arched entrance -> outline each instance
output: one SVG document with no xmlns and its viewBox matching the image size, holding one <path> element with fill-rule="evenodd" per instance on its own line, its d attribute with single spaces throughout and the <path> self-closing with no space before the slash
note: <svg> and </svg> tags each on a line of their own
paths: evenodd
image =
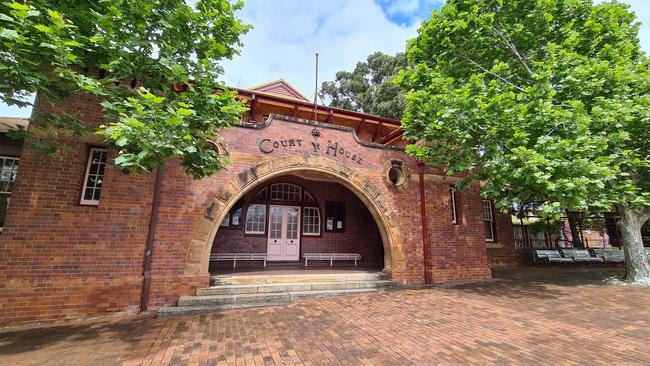
<svg viewBox="0 0 650 366">
<path fill-rule="evenodd" d="M 209 274 L 209 257 L 214 239 L 222 221 L 234 206 L 243 196 L 272 179 L 291 174 L 308 172 L 325 176 L 342 185 L 352 192 L 365 204 L 375 221 L 379 230 L 384 248 L 384 270 L 394 279 L 404 272 L 404 248 L 398 222 L 394 212 L 384 197 L 383 193 L 360 171 L 320 155 L 298 154 L 263 161 L 241 172 L 221 187 L 210 201 L 203 215 L 195 227 L 193 238 L 188 255 L 186 274 Z"/>
<path fill-rule="evenodd" d="M 327 264 L 357 270 L 382 270 L 384 266 L 384 250 L 378 227 L 366 205 L 351 191 L 332 179 L 312 172 L 301 172 L 274 178 L 255 187 L 234 205 L 221 223 L 212 247 L 210 269 L 211 274 L 235 273 L 253 270 L 287 270 L 306 269 L 305 256 L 311 266 Z M 235 262 L 236 256 L 245 260 Z M 327 256 L 333 256 L 330 263 Z"/>
</svg>

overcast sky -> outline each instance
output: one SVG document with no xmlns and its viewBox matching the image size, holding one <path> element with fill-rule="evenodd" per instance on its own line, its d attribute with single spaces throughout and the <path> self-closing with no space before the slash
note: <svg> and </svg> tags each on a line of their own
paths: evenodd
<svg viewBox="0 0 650 366">
<path fill-rule="evenodd" d="M 407 39 L 416 35 L 419 23 L 428 17 L 432 9 L 437 9 L 443 4 L 444 0 L 331 0 L 323 1 L 309 0 L 245 0 L 245 7 L 239 15 L 245 22 L 255 27 L 243 38 L 244 44 L 241 55 L 223 64 L 225 71 L 224 79 L 228 85 L 243 88 L 282 78 L 295 86 L 308 97 L 314 95 L 315 52 L 320 54 L 320 82 L 333 79 L 337 70 L 352 70 L 358 61 L 365 59 L 371 52 L 380 51 L 391 54 L 404 50 Z M 650 53 L 650 0 L 622 0 L 632 6 L 642 24 L 640 36 L 643 49 Z M 29 116 L 31 110 L 12 108 L 0 104 L 0 116 Z"/>
</svg>

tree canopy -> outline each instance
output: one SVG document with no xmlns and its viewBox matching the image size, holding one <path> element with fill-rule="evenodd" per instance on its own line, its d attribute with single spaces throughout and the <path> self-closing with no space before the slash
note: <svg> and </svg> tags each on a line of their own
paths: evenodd
<svg viewBox="0 0 650 366">
<path fill-rule="evenodd" d="M 107 123 L 97 131 L 90 130 L 76 115 L 46 114 L 32 116 L 38 122 L 30 127 L 30 134 L 40 130 L 32 140 L 34 146 L 51 153 L 56 151 L 53 135 L 62 130 L 77 136 L 93 132 L 100 134 L 117 150 L 116 166 L 134 172 L 150 171 L 171 158 L 178 157 L 189 174 L 197 178 L 211 174 L 221 169 L 225 156 L 212 144 L 220 129 L 238 122 L 244 107 L 218 79 L 222 71 L 219 62 L 236 54 L 241 44 L 240 37 L 250 28 L 234 16 L 234 11 L 242 7 L 242 3 L 225 0 L 169 1 L 143 0 L 59 1 L 33 0 L 0 2 L 0 99 L 10 105 L 27 106 L 30 95 L 37 93 L 40 100 L 59 102 L 74 93 L 89 93 L 100 98 Z"/>
<path fill-rule="evenodd" d="M 428 163 L 445 166 L 448 173 L 469 172 L 471 177 L 484 180 L 483 193 L 504 209 L 514 204 L 542 204 L 544 215 L 558 217 L 561 210 L 608 211 L 616 207 L 621 215 L 621 228 L 628 266 L 628 279 L 648 281 L 650 271 L 640 243 L 640 227 L 650 216 L 650 60 L 640 49 L 635 16 L 626 5 L 616 2 L 593 5 L 591 0 L 451 0 L 420 27 L 418 36 L 409 42 L 408 57 L 412 67 L 400 75 L 399 82 L 408 93 L 403 122 L 406 137 L 416 143 L 408 147 L 409 153 Z"/>
<path fill-rule="evenodd" d="M 331 106 L 399 120 L 405 106 L 405 97 L 400 88 L 393 81 L 398 72 L 406 67 L 407 61 L 404 53 L 398 53 L 394 56 L 376 52 L 368 56 L 366 61 L 358 62 L 353 72 L 345 71 L 337 71 L 335 80 L 322 83 L 321 95 L 331 100 Z"/>
</svg>

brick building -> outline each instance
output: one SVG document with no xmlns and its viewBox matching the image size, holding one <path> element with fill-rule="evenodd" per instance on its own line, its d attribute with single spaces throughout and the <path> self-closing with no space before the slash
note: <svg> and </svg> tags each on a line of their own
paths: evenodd
<svg viewBox="0 0 650 366">
<path fill-rule="evenodd" d="M 114 312 L 138 312 L 144 287 L 149 287 L 147 303 L 151 309 L 171 304 L 209 284 L 211 274 L 220 271 L 220 263 L 209 261 L 214 254 L 251 253 L 267 254 L 269 268 L 276 263 L 301 263 L 305 253 L 360 253 L 359 264 L 384 271 L 393 280 L 406 284 L 439 283 L 490 279 L 490 267 L 516 263 L 510 216 L 495 212 L 490 201 L 481 199 L 479 182 L 472 183 L 468 188 L 456 193 L 451 187 L 459 178 L 446 176 L 441 170 L 420 165 L 404 153 L 399 122 L 346 110 L 314 105 L 287 83 L 281 80 L 239 92 L 239 97 L 247 101 L 251 110 L 244 115 L 241 124 L 223 132 L 233 164 L 226 170 L 198 181 L 187 176 L 176 161 L 169 162 L 164 170 L 136 176 L 123 175 L 110 165 L 111 152 L 94 135 L 78 139 L 61 134 L 59 143 L 63 146 L 56 157 L 45 157 L 31 148 L 30 141 L 25 141 L 21 150 L 3 138 L 2 198 L 3 230 L 0 236 L 0 323 L 93 316 Z M 74 113 L 92 127 L 103 123 L 98 101 L 87 95 L 76 95 L 56 105 L 38 103 L 40 110 Z M 146 244 L 152 244 L 150 271 L 143 271 Z M 157 187 L 159 191 L 158 206 L 152 200 Z"/>
</svg>

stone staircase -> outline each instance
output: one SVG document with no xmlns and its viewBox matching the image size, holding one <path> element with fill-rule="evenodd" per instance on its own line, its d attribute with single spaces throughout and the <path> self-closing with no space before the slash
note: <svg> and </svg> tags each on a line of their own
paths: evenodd
<svg viewBox="0 0 650 366">
<path fill-rule="evenodd" d="M 178 305 L 161 308 L 158 313 L 158 317 L 199 313 L 209 311 L 280 305 L 288 304 L 299 299 L 311 299 L 332 296 L 349 295 L 373 292 L 398 287 L 398 283 L 389 281 L 384 273 L 378 272 L 347 272 L 345 273 L 257 275 L 219 275 L 211 278 L 211 287 L 197 289 L 197 296 L 184 296 L 179 299 Z"/>
</svg>

